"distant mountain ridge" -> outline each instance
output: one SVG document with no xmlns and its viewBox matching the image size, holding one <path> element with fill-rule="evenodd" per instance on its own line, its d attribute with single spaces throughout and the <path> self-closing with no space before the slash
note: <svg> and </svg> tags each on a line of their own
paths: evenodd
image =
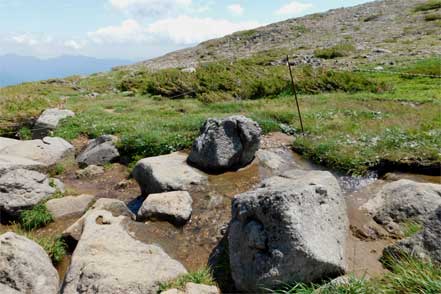
<svg viewBox="0 0 441 294">
<path fill-rule="evenodd" d="M 101 59 L 83 56 L 72 56 L 68 55 L 46 59 L 41 59 L 29 56 L 23 56 L 12 54 L 8 54 L 0 56 L 0 87 L 17 84 L 24 82 L 42 80 L 53 78 L 60 78 L 73 75 L 85 75 L 103 71 L 107 71 L 116 66 L 127 65 L 134 61 L 119 59 Z"/>
</svg>

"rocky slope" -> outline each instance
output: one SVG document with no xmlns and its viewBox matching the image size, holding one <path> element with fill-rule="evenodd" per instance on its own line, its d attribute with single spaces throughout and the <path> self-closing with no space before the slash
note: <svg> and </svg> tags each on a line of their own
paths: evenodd
<svg viewBox="0 0 441 294">
<path fill-rule="evenodd" d="M 423 57 L 441 53 L 441 41 L 439 37 L 440 21 L 426 21 L 426 15 L 435 11 L 416 11 L 415 6 L 428 1 L 422 0 L 381 0 L 348 8 L 336 9 L 299 18 L 291 19 L 252 30 L 239 32 L 217 39 L 204 42 L 195 47 L 173 52 L 161 57 L 142 62 L 129 67 L 147 67 L 153 69 L 160 69 L 174 67 L 188 67 L 215 60 L 247 57 L 262 51 L 278 49 L 293 51 L 299 55 L 312 55 L 316 48 L 325 48 L 342 43 L 352 43 L 357 49 L 350 58 L 365 57 L 354 61 L 359 63 L 365 60 L 371 62 L 380 58 L 383 53 L 388 53 L 388 58 L 395 58 L 416 56 Z"/>
</svg>

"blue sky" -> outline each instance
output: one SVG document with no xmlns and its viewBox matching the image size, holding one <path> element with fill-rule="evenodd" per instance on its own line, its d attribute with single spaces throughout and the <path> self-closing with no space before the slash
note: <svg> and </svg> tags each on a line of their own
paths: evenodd
<svg viewBox="0 0 441 294">
<path fill-rule="evenodd" d="M 205 40 L 225 35 L 235 31 L 249 29 L 286 19 L 326 10 L 369 2 L 365 0 L 224 0 L 220 1 L 204 0 L 88 0 L 0 0 L 0 54 L 10 53 L 35 56 L 44 58 L 67 54 L 72 55 L 83 55 L 106 58 L 115 58 L 139 60 L 161 55 L 170 51 L 191 46 Z"/>
</svg>

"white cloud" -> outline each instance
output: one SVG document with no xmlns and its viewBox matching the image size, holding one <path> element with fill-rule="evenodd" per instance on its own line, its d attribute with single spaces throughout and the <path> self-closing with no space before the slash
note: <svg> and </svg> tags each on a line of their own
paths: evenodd
<svg viewBox="0 0 441 294">
<path fill-rule="evenodd" d="M 222 19 L 202 18 L 196 18 L 189 16 L 181 16 L 174 18 L 169 18 L 156 21 L 148 26 L 148 31 L 161 37 L 165 37 L 170 39 L 177 44 L 191 44 L 201 42 L 213 38 L 221 37 L 236 31 L 251 29 L 259 26 L 259 23 L 255 22 L 237 22 L 237 23 Z"/>
<path fill-rule="evenodd" d="M 173 12 L 178 11 L 182 9 L 189 8 L 192 4 L 192 0 L 109 0 L 111 6 L 118 10 L 122 11 L 130 15 L 141 17 L 158 17 L 168 15 Z"/>
<path fill-rule="evenodd" d="M 278 9 L 275 13 L 275 14 L 280 15 L 297 15 L 313 7 L 313 4 L 309 3 L 303 3 L 295 1 L 292 2 L 287 4 Z"/>
<path fill-rule="evenodd" d="M 99 43 L 113 43 L 136 42 L 140 42 L 148 40 L 148 33 L 146 29 L 140 23 L 135 20 L 131 19 L 127 19 L 119 25 L 115 26 L 111 26 L 100 28 L 93 32 L 89 32 L 88 35 L 94 42 Z"/>
<path fill-rule="evenodd" d="M 232 4 L 227 7 L 229 11 L 233 14 L 238 15 L 242 15 L 244 11 L 243 7 L 239 4 Z"/>
<path fill-rule="evenodd" d="M 11 39 L 14 42 L 20 45 L 33 46 L 35 46 L 44 43 L 51 43 L 53 40 L 53 38 L 49 36 L 44 36 L 36 34 L 24 33 L 25 34 L 20 34 L 12 36 Z"/>
<path fill-rule="evenodd" d="M 67 48 L 75 50 L 79 50 L 83 48 L 84 48 L 85 44 L 86 43 L 78 41 L 72 40 L 68 40 L 64 42 L 64 46 Z"/>
<path fill-rule="evenodd" d="M 186 45 L 201 42 L 213 38 L 221 37 L 236 31 L 245 30 L 257 27 L 260 24 L 256 22 L 233 22 L 223 19 L 199 18 L 183 15 L 184 16 L 166 18 L 158 20 L 144 27 L 140 22 L 133 19 L 126 20 L 119 25 L 100 28 L 93 32 L 88 32 L 88 37 L 94 42 L 99 44 L 104 43 L 112 44 L 135 43 L 150 43 L 167 41 L 176 44 Z"/>
</svg>

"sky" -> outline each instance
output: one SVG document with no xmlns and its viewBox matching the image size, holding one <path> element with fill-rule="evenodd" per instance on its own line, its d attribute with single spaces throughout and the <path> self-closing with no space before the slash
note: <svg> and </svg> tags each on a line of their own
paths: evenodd
<svg viewBox="0 0 441 294">
<path fill-rule="evenodd" d="M 366 0 L 217 0 L 57 0 L 0 0 L 0 55 L 14 54 L 46 58 L 64 55 L 83 55 L 101 58 L 116 58 L 135 61 L 156 57 L 175 50 L 189 47 L 206 40 L 223 36 L 237 31 L 250 29 L 287 19 L 336 8 L 351 6 L 367 2 Z"/>
</svg>

